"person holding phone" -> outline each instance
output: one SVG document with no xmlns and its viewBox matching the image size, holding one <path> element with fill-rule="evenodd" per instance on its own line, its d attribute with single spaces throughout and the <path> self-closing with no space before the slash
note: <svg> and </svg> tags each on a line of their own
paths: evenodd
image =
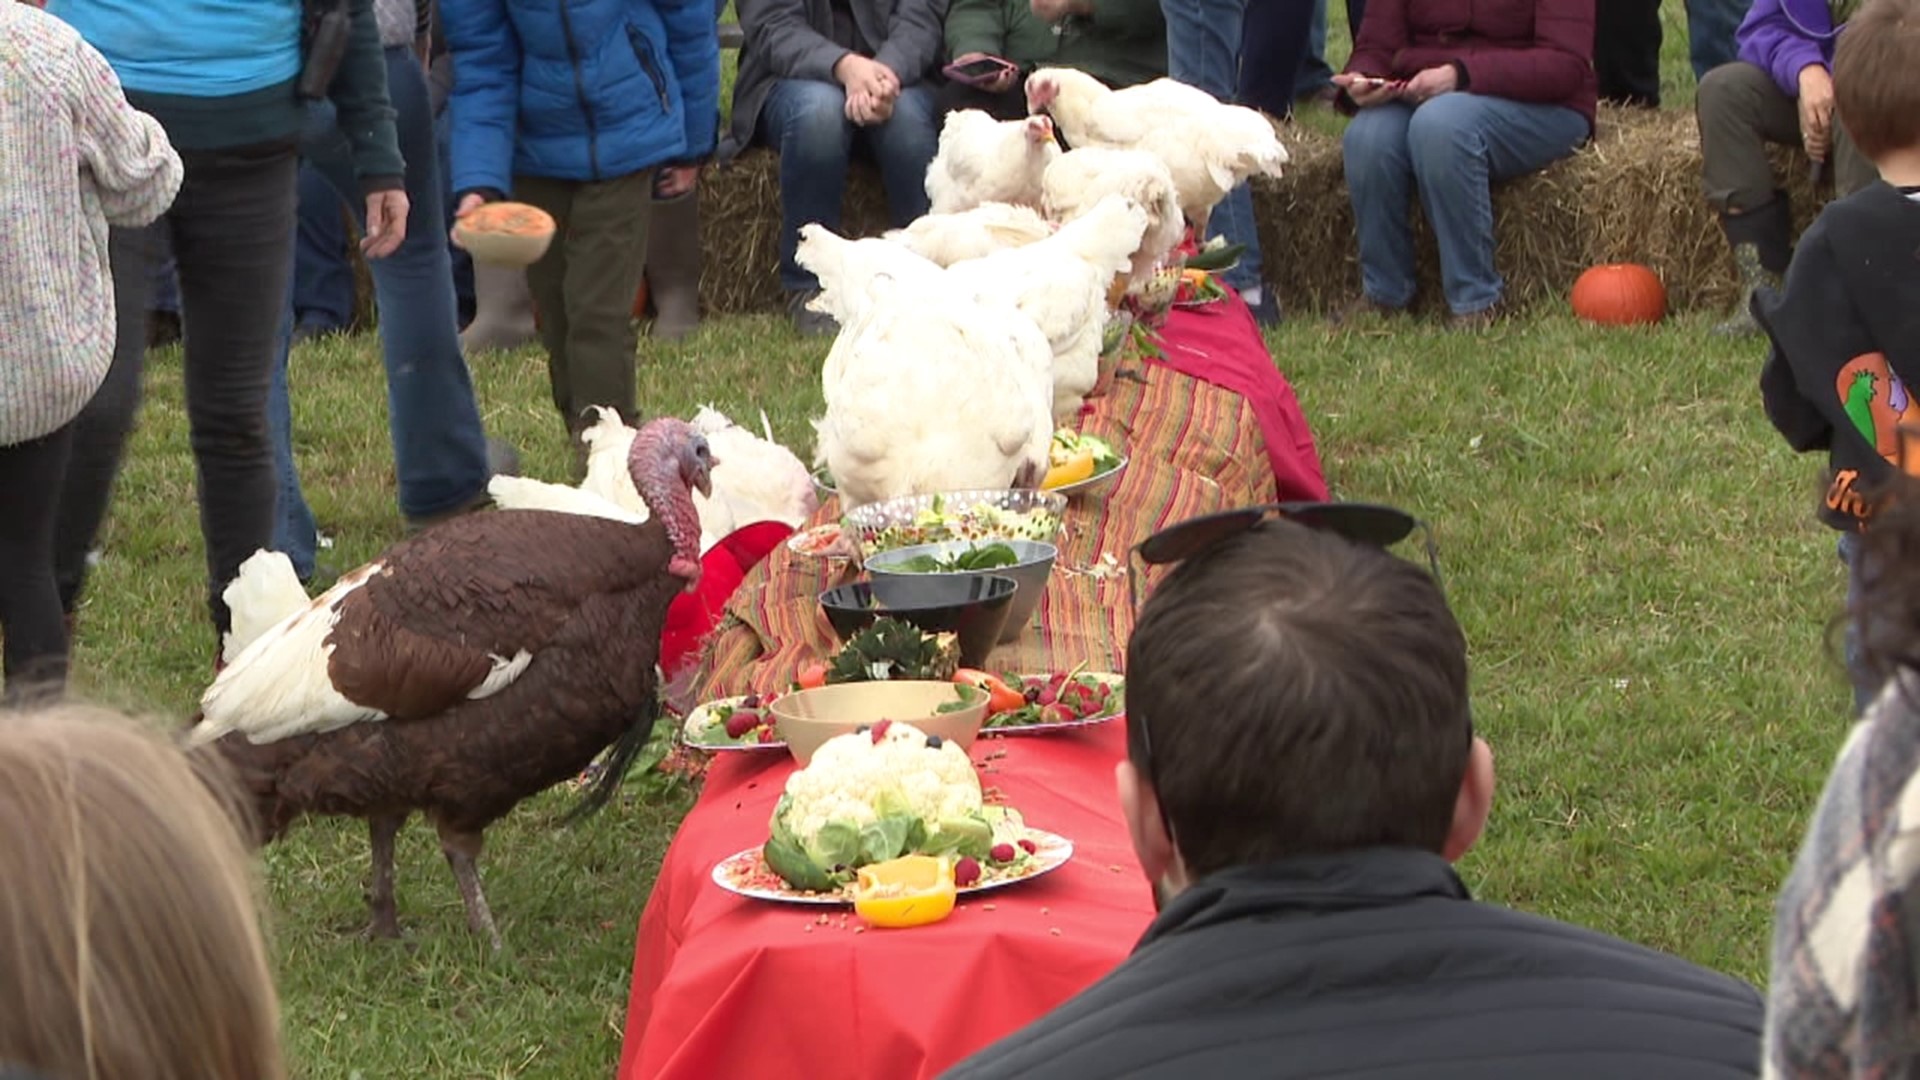
<svg viewBox="0 0 1920 1080">
<path fill-rule="evenodd" d="M 1017 120 L 1028 114 L 1023 88 L 1025 76 L 1040 67 L 1067 67 L 1087 72 L 1111 87 L 1131 86 L 1167 75 L 1166 26 L 1158 0 L 952 0 L 945 22 L 945 43 L 951 60 L 940 96 L 941 112 L 962 108 L 978 108 L 1002 120 Z"/>
<path fill-rule="evenodd" d="M 806 308 L 819 291 L 819 281 L 795 260 L 800 227 L 814 222 L 839 231 L 847 172 L 856 146 L 878 164 L 893 224 L 903 227 L 929 210 L 924 175 L 937 150 L 940 120 L 932 85 L 942 53 L 942 22 L 947 0 L 738 0 L 736 10 L 743 36 L 730 131 L 720 154 L 724 160 L 760 143 L 778 153 L 782 224 L 779 245 L 779 276 L 796 330 L 810 337 L 837 333 L 833 318 Z"/>
<path fill-rule="evenodd" d="M 1597 93 L 1592 60 L 1593 0 L 1480 0 L 1465 17 L 1461 5 L 1444 0 L 1373 0 L 1348 65 L 1333 81 L 1342 88 L 1342 109 L 1355 115 L 1343 138 L 1344 169 L 1355 219 L 1363 291 L 1337 319 L 1367 311 L 1394 312 L 1412 304 L 1417 284 L 1410 206 L 1416 193 L 1438 242 L 1444 296 L 1456 329 L 1479 329 L 1495 321 L 1505 285 L 1495 265 L 1491 184 L 1537 171 L 1570 154 L 1593 134 Z"/>
</svg>

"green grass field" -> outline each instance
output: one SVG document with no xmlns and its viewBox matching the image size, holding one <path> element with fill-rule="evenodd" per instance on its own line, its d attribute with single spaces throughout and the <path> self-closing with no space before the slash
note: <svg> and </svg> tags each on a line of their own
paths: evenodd
<svg viewBox="0 0 1920 1080">
<path fill-rule="evenodd" d="M 1307 322 L 1282 328 L 1269 342 L 1313 423 L 1337 494 L 1404 504 L 1434 521 L 1448 590 L 1472 643 L 1477 722 L 1496 750 L 1501 785 L 1488 838 L 1460 869 L 1478 895 L 1626 936 L 1756 981 L 1764 980 L 1771 904 L 1847 722 L 1848 692 L 1823 640 L 1843 586 L 1830 535 L 1812 521 L 1817 463 L 1790 455 L 1764 421 L 1757 397 L 1760 346 L 1709 339 L 1703 314 L 1648 332 L 1598 332 L 1549 311 L 1480 337 L 1451 336 L 1421 323 L 1386 323 L 1339 335 Z M 536 798 L 493 829 L 482 868 L 509 947 L 498 959 L 466 934 L 459 901 L 429 831 L 417 824 L 402 836 L 399 877 L 406 944 L 362 942 L 367 845 L 358 823 L 312 822 L 266 853 L 265 863 L 291 1052 L 304 1078 L 610 1076 L 624 1020 L 634 927 L 688 792 L 657 776 L 635 777 L 610 811 L 576 828 L 559 827 L 565 794 Z M 77 661 L 80 692 L 172 720 L 185 715 L 206 680 L 214 644 L 202 611 L 202 566 L 176 350 L 153 357 L 146 408 L 82 621 Z M 302 348 L 292 370 L 301 468 L 337 570 L 356 565 L 399 537 L 376 343 L 365 336 Z M 824 344 L 800 341 L 773 317 L 717 322 L 680 347 L 642 346 L 640 398 L 647 412 L 684 414 L 709 401 L 745 422 L 765 408 L 780 438 L 808 454 Z M 543 356 L 533 351 L 472 358 L 489 427 L 522 449 L 529 476 L 563 478 L 567 451 L 547 397 Z M 1691 76 L 1672 60 L 1669 91 L 1676 105 L 1690 92 Z M 1668 56 L 1683 53 L 1684 28 L 1672 14 Z"/>
</svg>

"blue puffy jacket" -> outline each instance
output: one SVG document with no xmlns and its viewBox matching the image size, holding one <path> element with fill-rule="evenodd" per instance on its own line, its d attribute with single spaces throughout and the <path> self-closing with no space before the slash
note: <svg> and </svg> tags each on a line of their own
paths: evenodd
<svg viewBox="0 0 1920 1080">
<path fill-rule="evenodd" d="M 652 166 L 701 162 L 714 151 L 719 114 L 719 52 L 713 0 L 440 0 L 442 23 L 454 70 L 452 109 L 452 188 L 459 193 L 485 188 L 511 194 L 513 174 L 573 180 L 611 180 Z"/>
</svg>

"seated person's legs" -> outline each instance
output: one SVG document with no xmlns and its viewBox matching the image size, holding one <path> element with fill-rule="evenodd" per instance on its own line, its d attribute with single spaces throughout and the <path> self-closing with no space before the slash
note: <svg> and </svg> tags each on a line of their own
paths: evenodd
<svg viewBox="0 0 1920 1080">
<path fill-rule="evenodd" d="M 1586 118 L 1573 109 L 1473 94 L 1445 94 L 1417 107 L 1408 127 L 1407 143 L 1423 209 L 1438 241 L 1444 291 L 1449 308 L 1456 317 L 1485 312 L 1500 300 L 1504 284 L 1495 266 L 1491 184 L 1533 173 L 1568 155 L 1590 134 Z"/>
<path fill-rule="evenodd" d="M 1798 106 L 1763 68 L 1738 61 L 1710 71 L 1700 83 L 1696 106 L 1702 153 L 1702 180 L 1707 200 L 1718 213 L 1741 276 L 1741 296 L 1731 318 L 1714 329 L 1727 335 L 1759 332 L 1748 311 L 1750 295 L 1770 279 L 1784 274 L 1791 257 L 1792 233 L 1791 207 L 1785 192 L 1779 189 L 1767 152 L 1767 143 L 1800 144 Z"/>
<path fill-rule="evenodd" d="M 1362 302 L 1378 308 L 1401 309 L 1412 303 L 1417 285 L 1414 247 L 1410 220 L 1413 178 L 1407 135 L 1413 110 L 1405 105 L 1389 104 L 1362 110 L 1355 116 L 1343 135 L 1342 158 L 1355 223 L 1362 282 Z"/>
<path fill-rule="evenodd" d="M 845 116 L 845 92 L 836 84 L 808 80 L 780 80 L 771 90 L 761 116 L 759 138 L 779 154 L 782 225 L 779 251 L 781 284 L 789 294 L 802 295 L 818 290 L 818 281 L 794 260 L 800 226 L 818 222 L 838 232 L 841 225 L 844 188 L 855 127 Z"/>
<path fill-rule="evenodd" d="M 864 131 L 880 170 L 894 227 L 903 227 L 929 211 L 929 202 L 925 187 L 927 169 L 937 150 L 940 123 L 935 92 L 925 84 L 902 88 L 890 118 Z"/>
</svg>

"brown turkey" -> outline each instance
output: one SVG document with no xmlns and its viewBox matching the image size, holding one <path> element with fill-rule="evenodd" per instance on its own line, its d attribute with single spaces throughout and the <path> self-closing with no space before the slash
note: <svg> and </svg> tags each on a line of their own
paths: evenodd
<svg viewBox="0 0 1920 1080">
<path fill-rule="evenodd" d="M 613 753 L 575 814 L 589 813 L 606 804 L 651 732 L 657 713 L 656 655 L 669 603 L 698 579 L 700 526 L 690 492 L 710 493 L 714 460 L 705 438 L 681 420 L 662 418 L 643 426 L 628 455 L 629 472 L 652 513 L 644 523 L 538 510 L 501 510 L 459 517 L 397 544 L 276 622 L 238 652 L 203 695 L 188 742 L 221 753 L 238 772 L 255 803 L 264 844 L 305 814 L 351 815 L 368 819 L 372 849 L 371 935 L 398 936 L 393 864 L 394 840 L 406 817 L 418 810 L 434 823 L 473 930 L 502 945 L 476 869 L 484 829 L 523 799 L 576 775 L 611 745 Z M 231 590 L 243 610 L 252 596 L 284 613 L 284 590 L 265 583 L 286 560 L 262 552 Z"/>
</svg>

